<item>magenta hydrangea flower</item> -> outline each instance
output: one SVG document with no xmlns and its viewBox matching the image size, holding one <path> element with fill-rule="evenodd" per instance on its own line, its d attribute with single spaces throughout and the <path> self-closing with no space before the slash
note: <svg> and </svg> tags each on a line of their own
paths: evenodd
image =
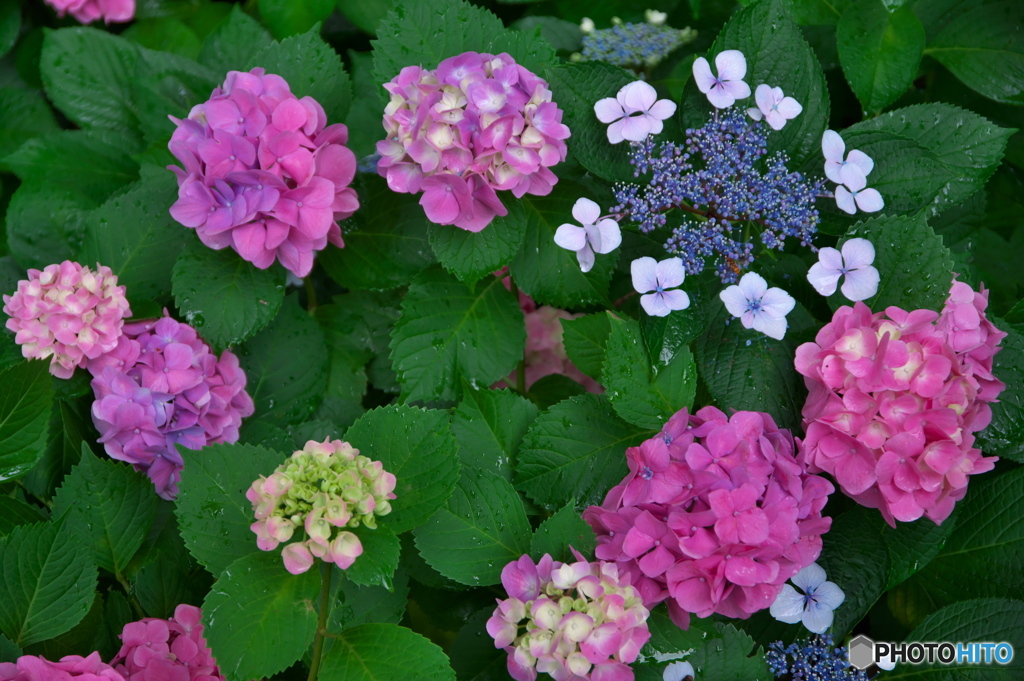
<svg viewBox="0 0 1024 681">
<path fill-rule="evenodd" d="M 905 311 L 894 306 L 875 314 L 863 303 L 841 307 L 813 341 L 797 348 L 796 365 L 810 391 L 803 410 L 805 437 L 803 447 L 811 470 L 829 472 L 846 494 L 867 507 L 878 508 L 889 524 L 926 517 L 941 525 L 966 492 L 969 476 L 992 470 L 997 457 L 984 457 L 974 445 L 974 433 L 986 427 L 991 419 L 991 406 L 1005 386 L 992 375 L 992 359 L 1004 334 L 986 319 L 987 293 L 975 293 L 968 285 L 956 281 L 941 315 L 929 310 Z"/>
<path fill-rule="evenodd" d="M 94 652 L 86 657 L 75 655 L 64 656 L 59 662 L 51 662 L 41 656 L 27 655 L 19 657 L 15 663 L 0 663 L 0 681 L 69 681 L 73 678 L 77 681 L 127 681 L 125 677 L 113 668 L 101 661 L 99 652 Z"/>
<path fill-rule="evenodd" d="M 283 78 L 256 68 L 249 72 L 230 71 L 222 87 L 215 89 L 208 101 L 193 108 L 186 120 L 171 119 L 178 125 L 168 147 L 185 168 L 170 167 L 179 180 L 179 198 L 170 209 L 173 217 L 184 226 L 195 229 L 203 243 L 217 250 L 230 247 L 262 270 L 277 260 L 297 277 L 305 277 L 311 270 L 315 253 L 330 244 L 344 247 L 339 221 L 350 217 L 359 207 L 357 195 L 350 186 L 358 164 L 353 153 L 346 145 L 349 132 L 344 124 L 327 125 L 325 110 L 311 97 L 296 98 Z"/>
<path fill-rule="evenodd" d="M 101 435 L 99 440 L 112 458 L 127 462 L 148 474 L 161 498 L 174 499 L 184 462 L 175 444 L 197 450 L 208 444 L 237 441 L 242 418 L 254 413 L 254 403 L 245 390 L 246 377 L 235 355 L 226 349 L 218 359 L 190 326 L 166 316 L 158 320 L 128 324 L 114 350 L 88 362 L 95 399 L 91 409 L 93 421 Z"/>
<path fill-rule="evenodd" d="M 384 470 L 381 463 L 360 455 L 348 442 L 327 439 L 322 443 L 310 440 L 269 476 L 261 476 L 253 482 L 245 497 L 252 503 L 256 520 L 250 527 L 257 536 L 257 547 L 264 551 L 273 551 L 282 543 L 288 542 L 281 553 L 286 570 L 294 574 L 306 572 L 318 557 L 345 570 L 363 553 L 363 546 L 358 537 L 347 529 L 361 526 L 376 529 L 376 517 L 390 514 L 396 479 L 394 475 Z"/>
<path fill-rule="evenodd" d="M 738 411 L 729 417 L 715 407 L 706 407 L 691 415 L 684 409 L 672 416 L 660 434 L 627 451 L 628 476 L 608 493 L 602 505 L 589 507 L 582 515 L 598 535 L 597 559 L 615 562 L 641 594 L 648 609 L 667 599 L 669 614 L 680 627 L 688 628 L 691 613 L 704 618 L 714 613 L 741 619 L 772 605 L 786 581 L 817 559 L 822 545 L 821 535 L 829 530 L 832 521 L 820 514 L 834 487 L 825 478 L 809 473 L 789 431 L 778 428 L 768 413 Z"/>
<path fill-rule="evenodd" d="M 629 665 L 638 658 L 640 650 L 651 636 L 646 622 L 649 613 L 639 592 L 631 585 L 629 576 L 612 563 L 588 562 L 574 550 L 578 562 L 561 564 L 546 553 L 536 565 L 528 555 L 506 565 L 502 572 L 502 583 L 510 598 L 500 601 L 486 627 L 496 647 L 508 651 L 507 666 L 509 674 L 518 681 L 534 681 L 538 673 L 546 673 L 556 680 L 632 681 L 635 675 Z"/>
<path fill-rule="evenodd" d="M 381 156 L 376 169 L 394 192 L 417 194 L 423 192 L 420 203 L 431 222 L 478 232 L 507 211 L 496 192 L 509 189 L 517 199 L 526 194 L 547 195 L 558 180 L 550 168 L 566 158 L 569 128 L 561 123 L 563 113 L 553 101 L 547 82 L 515 62 L 509 55 L 468 52 L 442 61 L 434 71 L 411 65 L 383 87 L 392 95 L 382 120 L 387 137 L 376 145 Z"/>
<path fill-rule="evenodd" d="M 123 320 L 131 315 L 124 286 L 117 286 L 117 276 L 107 267 L 98 264 L 95 271 L 70 260 L 59 264 L 49 265 L 42 270 L 28 269 L 28 279 L 19 281 L 17 291 L 12 295 L 3 295 L 3 311 L 10 316 L 5 326 L 16 334 L 15 341 L 21 346 L 24 357 L 32 359 L 50 359 L 50 373 L 60 378 L 70 378 L 76 367 L 85 367 L 88 361 L 114 349 L 122 332 Z"/>
<path fill-rule="evenodd" d="M 203 635 L 200 609 L 192 605 L 182 604 L 177 606 L 173 616 L 168 620 L 149 618 L 126 624 L 120 636 L 123 645 L 111 663 L 126 681 L 223 681 L 223 677 Z"/>
<path fill-rule="evenodd" d="M 106 24 L 130 22 L 134 17 L 136 6 L 135 0 L 44 0 L 56 11 L 59 18 L 63 18 L 66 14 L 70 14 L 78 21 L 83 24 L 88 24 L 101 18 Z"/>
</svg>

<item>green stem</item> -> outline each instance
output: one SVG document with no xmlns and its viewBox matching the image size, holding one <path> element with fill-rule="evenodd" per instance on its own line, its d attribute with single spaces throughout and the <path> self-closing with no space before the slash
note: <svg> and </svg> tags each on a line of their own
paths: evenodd
<svg viewBox="0 0 1024 681">
<path fill-rule="evenodd" d="M 137 597 L 132 591 L 128 582 L 125 577 L 119 573 L 115 573 L 115 577 L 123 589 L 128 600 L 135 611 L 138 618 L 143 620 L 147 616 L 145 611 Z"/>
<path fill-rule="evenodd" d="M 320 566 L 322 582 L 319 616 L 310 669 L 307 681 L 316 681 L 320 666 L 325 638 L 327 620 L 329 612 L 329 598 L 331 582 L 333 572 L 331 564 L 321 561 Z"/>
<path fill-rule="evenodd" d="M 307 299 L 307 309 L 310 315 L 312 315 L 317 306 L 317 298 L 311 274 L 304 279 L 304 287 Z"/>
<path fill-rule="evenodd" d="M 525 366 L 525 353 L 519 362 L 516 369 L 516 390 L 520 395 L 525 395 L 526 391 Z M 509 274 L 510 291 L 518 304 L 519 300 L 519 293 L 517 285 Z"/>
</svg>

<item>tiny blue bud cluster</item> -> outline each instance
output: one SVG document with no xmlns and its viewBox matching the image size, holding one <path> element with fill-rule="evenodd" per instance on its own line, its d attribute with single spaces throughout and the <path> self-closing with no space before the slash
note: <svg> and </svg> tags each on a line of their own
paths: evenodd
<svg viewBox="0 0 1024 681">
<path fill-rule="evenodd" d="M 655 66 L 674 50 L 693 39 L 694 33 L 688 30 L 681 31 L 667 26 L 658 26 L 647 23 L 624 23 L 605 29 L 595 30 L 583 37 L 582 59 L 589 61 L 603 61 L 623 67 L 636 67 Z"/>
<path fill-rule="evenodd" d="M 631 158 L 636 177 L 650 173 L 647 185 L 621 184 L 614 189 L 618 204 L 611 212 L 626 214 L 645 233 L 667 225 L 667 211 L 677 208 L 690 213 L 673 231 L 666 244 L 666 251 L 681 258 L 689 275 L 702 272 L 706 259 L 721 257 L 717 272 L 724 283 L 733 283 L 753 259 L 754 244 L 742 234 L 746 225 L 760 232 L 760 240 L 766 248 L 782 250 L 786 236 L 797 238 L 803 246 L 810 246 L 820 218 L 814 202 L 824 191 L 824 181 L 810 182 L 786 168 L 787 158 L 781 151 L 766 158 L 768 126 L 751 120 L 739 106 L 719 112 L 700 129 L 687 129 L 685 145 L 665 141 L 656 146 L 652 137 L 632 145 Z"/>
<path fill-rule="evenodd" d="M 856 670 L 849 666 L 845 647 L 834 648 L 832 635 L 826 635 L 798 641 L 785 647 L 781 641 L 771 643 L 765 658 L 776 679 L 786 679 L 792 681 L 869 681 L 866 672 Z"/>
</svg>

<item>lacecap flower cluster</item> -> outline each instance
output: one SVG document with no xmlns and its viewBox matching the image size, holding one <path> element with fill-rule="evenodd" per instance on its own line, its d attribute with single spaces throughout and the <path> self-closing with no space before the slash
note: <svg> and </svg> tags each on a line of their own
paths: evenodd
<svg viewBox="0 0 1024 681">
<path fill-rule="evenodd" d="M 182 603 L 176 607 L 171 619 L 146 618 L 125 625 L 121 634 L 122 646 L 111 663 L 116 671 L 127 681 L 223 681 L 223 677 L 203 635 L 200 608 Z"/>
<path fill-rule="evenodd" d="M 396 479 L 394 475 L 384 470 L 382 464 L 363 456 L 347 442 L 326 440 L 322 443 L 310 440 L 269 476 L 260 476 L 245 494 L 252 504 L 256 520 L 251 526 L 261 551 L 273 551 L 282 543 L 288 543 L 282 551 L 285 568 L 296 575 L 308 571 L 317 556 L 346 570 L 364 550 L 359 537 L 343 528 L 376 527 L 376 517 L 390 514 Z M 292 540 L 297 532 L 304 539 Z"/>
<path fill-rule="evenodd" d="M 581 59 L 588 61 L 602 61 L 629 68 L 649 68 L 657 65 L 672 52 L 683 45 L 693 41 L 696 37 L 696 32 L 688 28 L 680 30 L 661 24 L 647 22 L 637 23 L 626 23 L 618 22 L 609 28 L 592 30 L 583 34 Z"/>
<path fill-rule="evenodd" d="M 83 24 L 88 24 L 101 18 L 106 24 L 130 22 L 134 17 L 136 6 L 135 0 L 45 0 L 47 4 L 54 8 L 59 18 L 63 18 L 66 14 L 70 14 L 78 21 Z"/>
<path fill-rule="evenodd" d="M 626 451 L 630 474 L 607 494 L 603 505 L 588 507 L 583 516 L 598 536 L 597 559 L 614 562 L 639 590 L 648 609 L 668 598 L 669 614 L 680 627 L 688 628 L 691 613 L 703 618 L 715 613 L 742 620 L 772 604 L 787 580 L 819 557 L 823 535 L 832 523 L 820 513 L 834 487 L 823 477 L 809 474 L 788 430 L 778 428 L 768 413 L 738 411 L 729 417 L 716 408 L 706 407 L 691 415 L 685 409 L 672 416 L 660 434 Z"/>
<path fill-rule="evenodd" d="M 867 507 L 878 508 L 889 524 L 926 517 L 941 525 L 966 492 L 969 476 L 992 470 L 996 457 L 984 457 L 974 445 L 974 433 L 986 427 L 991 419 L 991 406 L 1005 386 L 992 375 L 992 360 L 1005 333 L 986 320 L 987 292 L 975 292 L 964 282 L 955 282 L 941 314 L 928 310 L 906 311 L 893 306 L 875 314 L 863 303 L 841 307 L 813 341 L 797 348 L 796 365 L 810 391 L 803 412 L 806 439 L 802 445 L 812 470 L 830 472 L 845 493 Z"/>
<path fill-rule="evenodd" d="M 556 680 L 589 679 L 596 681 L 633 681 L 634 673 L 628 665 L 636 660 L 642 647 L 651 636 L 646 621 L 649 614 L 638 591 L 630 583 L 629 576 L 610 563 L 588 562 L 577 553 L 577 563 L 561 563 L 546 554 L 535 564 L 528 555 L 506 565 L 502 572 L 502 583 L 510 598 L 500 601 L 486 627 L 497 647 L 508 651 L 507 666 L 509 674 L 518 681 L 534 681 L 538 673 L 546 673 Z"/>
<path fill-rule="evenodd" d="M 194 107 L 186 120 L 171 119 L 178 125 L 168 147 L 185 168 L 171 167 L 179 182 L 179 198 L 170 209 L 173 217 L 186 227 L 194 228 L 204 244 L 217 250 L 230 247 L 262 270 L 277 260 L 297 277 L 306 277 L 313 266 L 314 253 L 325 248 L 328 242 L 343 248 L 342 234 L 337 222 L 354 214 L 360 203 L 351 185 L 357 166 L 354 153 L 345 146 L 349 133 L 345 124 L 328 125 L 323 107 L 311 97 L 296 98 L 285 79 L 256 68 L 249 72 L 230 71 L 222 87 L 215 89 L 208 101 Z"/>
<path fill-rule="evenodd" d="M 420 202 L 431 222 L 477 232 L 508 212 L 495 192 L 509 189 L 517 199 L 526 194 L 547 195 L 559 178 L 549 169 L 566 158 L 569 129 L 562 122 L 562 110 L 554 103 L 547 82 L 513 60 L 509 55 L 468 52 L 442 61 L 434 71 L 410 65 L 385 86 L 391 97 L 383 119 L 387 137 L 376 145 L 381 156 L 377 170 L 394 192 L 417 194 L 423 192 Z"/>
<path fill-rule="evenodd" d="M 28 279 L 19 281 L 17 291 L 12 295 L 3 295 L 4 311 L 9 317 L 5 326 L 16 334 L 15 341 L 21 346 L 23 357 L 31 359 L 50 359 L 50 373 L 59 378 L 70 379 L 76 367 L 84 367 L 90 359 L 94 359 L 116 347 L 125 319 L 131 315 L 124 286 L 117 286 L 117 278 L 109 268 L 98 264 L 95 271 L 71 261 L 49 265 L 42 270 L 28 269 Z"/>
<path fill-rule="evenodd" d="M 174 499 L 184 462 L 176 444 L 195 450 L 212 443 L 237 441 L 241 419 L 254 413 L 254 403 L 245 390 L 246 377 L 235 355 L 226 349 L 218 358 L 192 327 L 166 316 L 160 319 L 127 324 L 115 348 L 88 363 L 95 399 L 91 409 L 93 421 L 101 435 L 100 440 L 109 456 L 132 464 L 150 477 L 162 499 Z"/>
</svg>

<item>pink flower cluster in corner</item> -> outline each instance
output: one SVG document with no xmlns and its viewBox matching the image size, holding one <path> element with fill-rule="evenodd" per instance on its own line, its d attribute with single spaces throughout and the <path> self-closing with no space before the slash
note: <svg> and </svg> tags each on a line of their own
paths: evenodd
<svg viewBox="0 0 1024 681">
<path fill-rule="evenodd" d="M 318 557 L 343 569 L 349 568 L 364 550 L 359 537 L 346 529 L 362 526 L 375 530 L 377 517 L 391 512 L 390 500 L 395 499 L 396 477 L 383 469 L 382 463 L 363 456 L 347 442 L 327 439 L 322 443 L 310 440 L 268 477 L 260 476 L 245 494 L 252 504 L 256 521 L 250 527 L 257 536 L 257 547 L 264 551 L 274 551 L 281 543 L 290 542 L 297 531 L 302 539 L 288 543 L 282 551 L 283 563 L 291 574 L 305 573 Z"/>
<path fill-rule="evenodd" d="M 28 269 L 28 279 L 19 281 L 17 291 L 12 295 L 3 295 L 3 311 L 10 316 L 5 326 L 16 334 L 15 342 L 22 346 L 23 357 L 34 359 L 50 359 L 50 373 L 60 378 L 70 378 L 76 367 L 84 367 L 90 359 L 94 359 L 116 347 L 123 328 L 123 320 L 131 315 L 124 286 L 117 286 L 117 277 L 108 267 L 97 265 L 95 272 L 75 262 L 65 261 L 60 264 L 49 265 L 42 270 Z"/>
<path fill-rule="evenodd" d="M 69 13 L 78 21 L 83 24 L 88 24 L 98 19 L 103 19 L 106 24 L 129 22 L 134 18 L 136 6 L 135 0 L 44 0 L 57 11 L 58 17 L 62 18 Z"/>
<path fill-rule="evenodd" d="M 80 681 L 126 681 L 125 677 L 101 660 L 99 652 L 94 652 L 86 657 L 75 655 L 64 656 L 59 662 L 51 662 L 41 656 L 27 655 L 19 657 L 15 663 L 0 663 L 0 681 L 69 681 L 73 679 Z"/>
<path fill-rule="evenodd" d="M 350 187 L 357 165 L 354 153 L 345 146 L 349 134 L 345 124 L 328 125 L 324 109 L 311 97 L 296 98 L 283 78 L 256 68 L 249 72 L 230 71 L 223 86 L 214 90 L 209 101 L 195 106 L 186 120 L 171 119 L 178 125 L 168 147 L 185 168 L 171 167 L 179 182 L 179 198 L 170 209 L 172 217 L 186 227 L 195 228 L 202 242 L 215 250 L 230 247 L 262 270 L 271 266 L 276 259 L 299 278 L 310 273 L 315 252 L 326 248 L 328 242 L 344 247 L 339 221 L 351 216 L 359 206 L 355 191 Z"/>
<path fill-rule="evenodd" d="M 612 563 L 588 562 L 575 550 L 576 563 L 560 563 L 546 553 L 536 565 L 528 555 L 506 565 L 502 572 L 502 583 L 510 598 L 500 601 L 486 627 L 497 648 L 503 648 L 508 652 L 507 667 L 509 674 L 518 681 L 535 681 L 538 672 L 548 674 L 556 680 L 633 681 L 634 673 L 628 665 L 635 661 L 651 634 L 646 623 L 649 613 L 638 591 L 631 585 L 629 576 Z"/>
<path fill-rule="evenodd" d="M 834 488 L 825 478 L 808 473 L 789 431 L 778 428 L 768 413 L 741 411 L 729 417 L 716 408 L 706 407 L 691 415 L 685 409 L 673 415 L 660 434 L 626 451 L 630 474 L 608 493 L 602 506 L 590 506 L 582 515 L 598 535 L 597 558 L 615 562 L 639 590 L 648 609 L 668 598 L 669 614 L 679 627 L 688 628 L 691 613 L 703 618 L 715 613 L 742 620 L 772 604 L 788 579 L 818 558 L 822 544 L 821 536 L 831 527 L 831 518 L 822 518 L 821 511 Z"/>
<path fill-rule="evenodd" d="M 553 101 L 547 82 L 514 61 L 510 55 L 469 52 L 442 61 L 434 71 L 417 66 L 405 67 L 392 81 L 384 85 L 391 95 L 383 120 L 387 138 L 376 145 L 379 153 L 378 172 L 395 192 L 416 194 L 423 191 L 420 202 L 431 222 L 478 232 L 507 211 L 495 191 L 510 190 L 518 199 L 526 194 L 547 195 L 558 180 L 550 168 L 566 158 L 569 128 L 561 123 L 563 113 Z"/>
<path fill-rule="evenodd" d="M 968 476 L 992 470 L 996 457 L 984 457 L 974 445 L 974 433 L 986 427 L 992 418 L 990 405 L 1005 386 L 992 375 L 992 361 L 1004 334 L 986 319 L 987 293 L 975 293 L 968 284 L 956 281 L 941 315 L 929 310 L 905 311 L 894 306 L 875 314 L 863 303 L 838 308 L 831 322 L 819 331 L 814 343 L 806 343 L 797 348 L 796 365 L 810 392 L 803 410 L 806 438 L 802 444 L 810 467 L 833 474 L 843 492 L 865 506 L 879 509 L 889 525 L 926 516 L 940 525 L 966 493 Z"/>
<path fill-rule="evenodd" d="M 168 620 L 149 618 L 126 624 L 120 637 L 123 643 L 122 647 L 111 663 L 126 681 L 223 681 L 223 677 L 203 635 L 200 608 L 182 603 L 176 607 L 173 617 Z"/>
<path fill-rule="evenodd" d="M 174 499 L 184 462 L 175 444 L 196 450 L 212 443 L 237 441 L 242 418 L 254 413 L 254 403 L 245 390 L 246 377 L 235 355 L 225 349 L 219 360 L 191 326 L 166 316 L 158 320 L 128 324 L 115 349 L 88 363 L 95 399 L 92 408 L 92 417 L 108 456 L 132 464 L 149 475 L 162 499 Z"/>
</svg>

